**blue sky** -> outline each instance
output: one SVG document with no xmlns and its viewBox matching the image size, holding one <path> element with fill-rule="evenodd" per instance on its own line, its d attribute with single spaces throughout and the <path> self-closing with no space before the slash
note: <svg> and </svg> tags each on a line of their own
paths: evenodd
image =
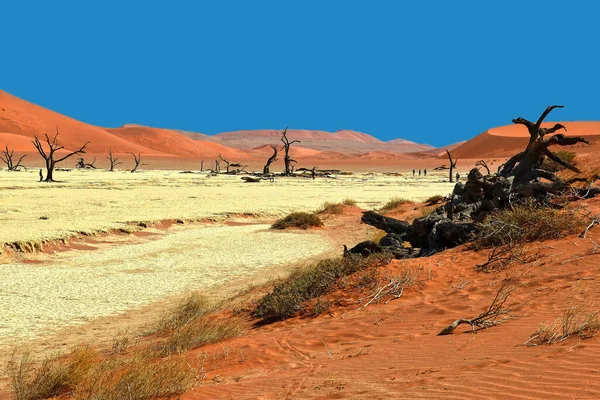
<svg viewBox="0 0 600 400">
<path fill-rule="evenodd" d="M 564 104 L 566 108 L 553 112 L 551 120 L 598 120 L 600 115 L 600 71 L 598 57 L 600 5 L 594 2 L 562 1 L 335 1 L 220 1 L 96 1 L 12 1 L 2 5 L 0 88 L 25 99 L 89 123 L 111 127 L 129 123 L 187 130 L 211 134 L 230 130 L 286 127 L 329 130 L 350 129 L 366 132 L 386 141 L 398 137 L 439 146 L 474 136 L 488 128 L 509 123 L 517 115 L 534 120 L 548 104 Z"/>
</svg>

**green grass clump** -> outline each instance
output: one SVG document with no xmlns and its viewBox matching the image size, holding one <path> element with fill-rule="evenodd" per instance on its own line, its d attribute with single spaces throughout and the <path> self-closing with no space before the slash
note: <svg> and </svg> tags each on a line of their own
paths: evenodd
<svg viewBox="0 0 600 400">
<path fill-rule="evenodd" d="M 320 218 L 316 215 L 311 213 L 301 212 L 295 212 L 281 219 L 279 219 L 270 227 L 273 229 L 284 229 L 292 227 L 303 229 L 307 229 L 313 227 L 319 227 L 324 225 Z"/>
<path fill-rule="evenodd" d="M 353 255 L 348 257 L 323 260 L 308 267 L 296 270 L 286 279 L 275 286 L 272 291 L 259 300 L 253 313 L 255 317 L 263 318 L 267 322 L 286 319 L 291 317 L 301 310 L 304 303 L 333 290 L 338 279 L 364 269 L 388 264 L 391 259 L 390 255 L 383 253 L 369 256 L 365 258 L 357 255 Z"/>
</svg>

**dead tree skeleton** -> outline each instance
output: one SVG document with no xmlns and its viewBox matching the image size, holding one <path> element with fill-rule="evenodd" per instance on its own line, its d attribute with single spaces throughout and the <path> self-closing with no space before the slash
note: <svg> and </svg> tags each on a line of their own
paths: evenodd
<svg viewBox="0 0 600 400">
<path fill-rule="evenodd" d="M 273 155 L 270 156 L 265 165 L 263 168 L 263 174 L 270 174 L 270 166 L 273 162 L 277 161 L 278 151 L 277 145 L 270 145 L 273 150 Z"/>
<path fill-rule="evenodd" d="M 563 160 L 548 149 L 552 146 L 568 146 L 580 143 L 590 143 L 583 137 L 566 137 L 562 134 L 556 134 L 548 138 L 544 137 L 549 133 L 565 127 L 557 123 L 553 128 L 539 128 L 539 124 L 548 113 L 558 106 L 549 106 L 535 125 L 516 122 L 527 126 L 533 139 L 524 151 L 511 158 L 498 173 L 484 176 L 476 167 L 469 172 L 466 183 L 457 182 L 446 204 L 437 208 L 427 216 L 414 219 L 412 223 L 383 216 L 371 211 L 365 212 L 362 218 L 363 222 L 385 231 L 387 235 L 380 240 L 379 244 L 382 249 L 392 252 L 397 258 L 417 257 L 424 256 L 471 241 L 479 231 L 479 222 L 492 212 L 508 207 L 515 201 L 534 201 L 540 206 L 556 206 L 551 200 L 558 195 L 565 195 L 573 199 L 588 198 L 600 194 L 600 188 L 591 186 L 597 178 L 588 179 L 577 177 L 565 181 L 555 174 L 541 168 L 543 160 L 547 157 L 571 171 L 580 172 L 575 166 Z M 587 182 L 586 187 L 571 186 L 576 182 Z M 406 242 L 410 243 L 410 247 L 403 246 Z M 455 159 L 450 163 L 455 166 Z"/>
<path fill-rule="evenodd" d="M 285 170 L 284 175 L 288 176 L 293 174 L 293 167 L 292 163 L 297 163 L 297 161 L 291 158 L 289 155 L 290 146 L 295 143 L 302 143 L 298 140 L 290 141 L 287 137 L 287 129 L 286 127 L 282 133 L 282 137 L 281 140 L 283 144 L 285 152 L 284 161 L 285 166 Z"/>
<path fill-rule="evenodd" d="M 36 134 L 32 142 L 35 147 L 44 160 L 45 160 L 47 173 L 46 174 L 45 182 L 54 182 L 53 174 L 56 164 L 61 162 L 76 154 L 85 154 L 85 149 L 90 142 L 86 142 L 82 147 L 58 159 L 55 159 L 55 152 L 66 148 L 58 143 L 58 139 L 59 131 L 57 126 L 55 137 L 51 140 L 49 136 L 45 134 L 46 141 L 48 145 L 48 152 L 46 153 L 42 144 Z"/>
<path fill-rule="evenodd" d="M 21 156 L 15 165 L 13 160 L 14 154 L 14 150 L 10 151 L 8 146 L 5 146 L 5 150 L 0 153 L 0 158 L 7 166 L 9 171 L 19 171 L 23 168 L 26 168 L 21 164 L 22 160 L 26 157 L 26 154 Z"/>
<path fill-rule="evenodd" d="M 133 168 L 133 169 L 129 172 L 134 173 L 137 171 L 139 164 L 140 166 L 141 159 L 141 155 L 139 152 L 137 156 L 136 157 L 135 153 L 129 153 L 133 155 L 135 164 Z"/>
<path fill-rule="evenodd" d="M 450 165 L 449 170 L 449 182 L 452 183 L 453 181 L 453 169 L 456 167 L 457 159 L 453 160 L 449 151 L 447 149 L 446 151 L 449 161 Z"/>
<path fill-rule="evenodd" d="M 93 163 L 85 163 L 84 158 L 79 158 L 76 165 L 76 168 L 84 169 L 87 168 L 97 169 L 94 164 L 95 164 L 96 160 L 96 157 L 93 158 L 95 159 L 91 162 Z"/>
<path fill-rule="evenodd" d="M 121 164 L 122 163 L 118 161 L 119 159 L 117 156 L 116 158 L 113 156 L 112 149 L 109 149 L 108 153 L 109 155 L 105 157 L 109 160 L 110 164 L 110 168 L 109 171 L 112 172 L 114 171 L 114 167 L 119 164 Z"/>
<path fill-rule="evenodd" d="M 485 160 L 480 160 L 475 163 L 475 166 L 481 166 L 485 168 L 487 172 L 487 175 L 490 175 L 491 173 L 489 168 Z"/>
</svg>

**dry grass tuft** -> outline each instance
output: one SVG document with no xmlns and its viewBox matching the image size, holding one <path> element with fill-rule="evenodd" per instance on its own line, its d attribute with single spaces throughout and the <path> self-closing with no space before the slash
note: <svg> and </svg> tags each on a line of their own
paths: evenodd
<svg viewBox="0 0 600 400">
<path fill-rule="evenodd" d="M 218 342 L 238 336 L 244 331 L 244 327 L 237 318 L 231 318 L 215 319 L 215 315 L 208 315 L 187 325 L 173 331 L 169 335 L 165 340 L 157 343 L 154 347 L 155 351 L 162 356 L 182 353 L 189 350 L 195 349 L 204 345 Z"/>
<path fill-rule="evenodd" d="M 187 391 L 193 387 L 198 379 L 198 373 L 181 357 L 177 357 L 155 360 L 146 354 L 142 354 L 133 358 L 119 362 L 106 362 L 102 364 L 89 376 L 87 381 L 78 387 L 75 393 L 75 397 L 81 399 L 108 400 L 120 400 L 124 399 L 141 400 L 147 400 L 161 398 L 171 398 Z"/>
<path fill-rule="evenodd" d="M 388 201 L 380 210 L 381 211 L 390 211 L 395 209 L 401 206 L 402 205 L 408 204 L 412 204 L 415 202 L 413 201 L 408 199 L 396 197 L 394 197 Z"/>
<path fill-rule="evenodd" d="M 598 318 L 598 312 L 583 291 L 583 287 L 575 286 L 571 291 L 567 301 L 567 307 L 562 316 L 558 318 L 551 324 L 539 324 L 537 330 L 532 334 L 531 338 L 527 343 L 530 345 L 551 344 L 563 341 L 571 337 L 577 337 L 581 339 L 587 339 L 596 336 L 600 330 L 600 321 Z"/>
<path fill-rule="evenodd" d="M 307 229 L 313 227 L 318 227 L 323 226 L 323 222 L 321 220 L 317 215 L 309 213 L 303 212 L 295 212 L 281 219 L 279 219 L 270 227 L 273 229 L 284 229 L 292 227 L 303 229 Z"/>
<path fill-rule="evenodd" d="M 341 203 L 337 203 L 325 202 L 322 207 L 320 211 L 317 212 L 320 214 L 342 214 L 344 210 L 344 205 Z"/>
<path fill-rule="evenodd" d="M 425 200 L 425 203 L 430 206 L 438 203 L 444 201 L 444 196 L 438 195 L 434 195 Z"/>
<path fill-rule="evenodd" d="M 357 206 L 357 202 L 355 200 L 348 198 L 347 198 L 343 200 L 342 204 L 348 206 Z"/>
<path fill-rule="evenodd" d="M 159 323 L 156 331 L 160 334 L 170 331 L 185 327 L 191 322 L 213 311 L 215 306 L 211 306 L 208 299 L 196 292 L 190 294 L 184 299 L 180 303 L 175 309 L 165 315 Z"/>
<path fill-rule="evenodd" d="M 268 322 L 290 318 L 303 309 L 303 304 L 309 300 L 316 298 L 335 289 L 336 284 L 338 279 L 366 269 L 388 264 L 391 259 L 391 255 L 380 253 L 365 258 L 357 255 L 341 258 L 323 260 L 308 267 L 296 270 L 286 279 L 275 286 L 272 291 L 259 300 L 253 315 L 263 319 Z"/>
<path fill-rule="evenodd" d="M 41 363 L 36 363 L 31 357 L 29 352 L 24 352 L 18 360 L 15 353 L 8 365 L 8 370 L 11 380 L 11 386 L 17 400 L 30 400 L 45 399 L 57 396 L 76 386 L 86 378 L 97 364 L 99 359 L 98 352 L 88 347 L 80 347 L 63 357 L 53 357 L 44 359 Z"/>
</svg>

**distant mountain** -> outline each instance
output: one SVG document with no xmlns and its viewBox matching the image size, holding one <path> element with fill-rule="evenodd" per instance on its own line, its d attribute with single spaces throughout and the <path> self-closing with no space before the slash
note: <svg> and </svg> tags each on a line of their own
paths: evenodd
<svg viewBox="0 0 600 400">
<path fill-rule="evenodd" d="M 287 135 L 290 140 L 300 140 L 300 147 L 321 151 L 330 151 L 347 154 L 361 154 L 380 151 L 395 153 L 405 153 L 432 150 L 433 146 L 419 144 L 401 139 L 388 142 L 384 142 L 368 134 L 350 130 L 341 130 L 333 133 L 317 130 L 288 129 Z M 242 130 L 220 133 L 213 136 L 197 136 L 203 140 L 211 140 L 232 147 L 244 150 L 252 149 L 269 144 L 280 143 L 281 135 L 281 130 Z M 187 137 L 196 138 L 195 134 L 187 132 Z"/>
</svg>

